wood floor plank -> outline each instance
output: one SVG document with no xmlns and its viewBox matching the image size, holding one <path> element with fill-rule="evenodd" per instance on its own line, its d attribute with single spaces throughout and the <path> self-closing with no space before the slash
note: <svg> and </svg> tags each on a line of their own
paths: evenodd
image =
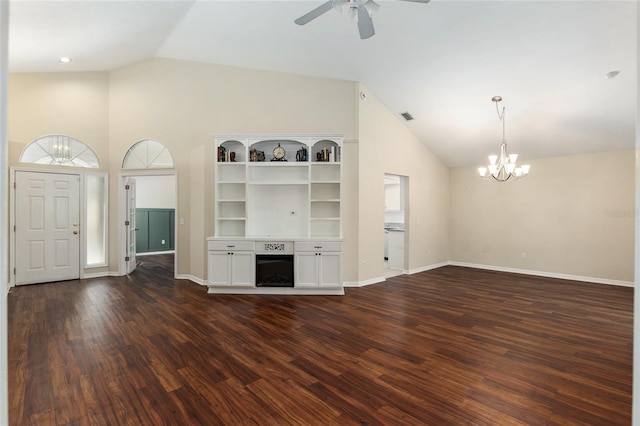
<svg viewBox="0 0 640 426">
<path fill-rule="evenodd" d="M 631 423 L 633 289 L 448 266 L 409 276 L 402 275 L 364 288 L 347 288 L 345 296 L 311 296 L 207 295 L 204 287 L 185 281 L 172 279 L 173 255 L 145 256 L 136 272 L 127 277 L 113 277 L 17 287 L 9 294 L 9 400 L 11 425 L 308 425 L 627 425 Z"/>
</svg>

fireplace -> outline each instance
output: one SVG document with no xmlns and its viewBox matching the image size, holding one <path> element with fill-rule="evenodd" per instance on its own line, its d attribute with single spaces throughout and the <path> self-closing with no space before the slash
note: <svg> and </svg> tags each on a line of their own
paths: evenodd
<svg viewBox="0 0 640 426">
<path fill-rule="evenodd" d="M 294 256 L 291 254 L 256 254 L 256 287 L 294 287 Z"/>
</svg>

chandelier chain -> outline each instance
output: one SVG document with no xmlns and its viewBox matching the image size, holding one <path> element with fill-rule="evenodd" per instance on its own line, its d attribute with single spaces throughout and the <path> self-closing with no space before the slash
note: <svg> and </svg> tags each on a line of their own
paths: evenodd
<svg viewBox="0 0 640 426">
<path fill-rule="evenodd" d="M 502 142 L 506 143 L 506 122 L 505 117 L 506 111 L 506 107 L 502 107 L 502 112 L 500 112 L 498 105 L 499 101 L 495 102 L 496 107 L 496 111 L 500 120 L 502 123 L 502 134 L 503 132 Z"/>
<path fill-rule="evenodd" d="M 500 110 L 498 103 L 503 100 L 501 96 L 496 96 L 491 99 L 495 104 L 497 114 L 502 124 L 502 141 L 499 155 L 489 155 L 489 165 L 478 169 L 479 173 L 482 178 L 492 178 L 500 182 L 508 181 L 510 178 L 519 179 L 528 175 L 530 169 L 530 165 L 522 165 L 520 166 L 516 164 L 517 158 L 517 154 L 513 154 L 509 155 L 507 151 L 506 132 L 506 106 Z"/>
</svg>

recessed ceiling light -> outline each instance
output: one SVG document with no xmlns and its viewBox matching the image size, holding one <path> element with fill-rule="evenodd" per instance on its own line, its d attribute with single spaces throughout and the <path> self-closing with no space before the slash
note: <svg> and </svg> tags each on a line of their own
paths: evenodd
<svg viewBox="0 0 640 426">
<path fill-rule="evenodd" d="M 71 58 L 67 57 L 60 57 L 59 60 L 59 62 L 63 63 L 67 63 L 71 62 Z"/>
<path fill-rule="evenodd" d="M 611 71 L 606 74 L 607 79 L 612 79 L 616 77 L 620 72 L 619 70 L 613 70 L 615 71 Z"/>
</svg>

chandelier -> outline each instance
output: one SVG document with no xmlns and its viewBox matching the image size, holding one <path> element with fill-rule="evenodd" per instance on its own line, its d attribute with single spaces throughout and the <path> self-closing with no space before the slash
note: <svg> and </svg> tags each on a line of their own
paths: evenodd
<svg viewBox="0 0 640 426">
<path fill-rule="evenodd" d="M 500 155 L 489 155 L 489 166 L 478 168 L 479 173 L 482 178 L 492 178 L 500 182 L 504 182 L 511 178 L 518 179 L 527 176 L 530 169 L 530 165 L 524 165 L 518 166 L 516 163 L 518 154 L 507 154 L 507 144 L 505 134 L 505 112 L 506 108 L 502 107 L 502 111 L 499 110 L 498 103 L 503 100 L 501 96 L 495 96 L 491 99 L 495 103 L 498 116 L 502 123 L 502 134 L 503 134 L 500 151 Z"/>
<path fill-rule="evenodd" d="M 68 163 L 71 159 L 70 138 L 66 136 L 56 135 L 55 141 L 53 141 L 50 147 L 49 153 L 52 159 L 52 164 L 57 164 L 62 165 Z"/>
</svg>

